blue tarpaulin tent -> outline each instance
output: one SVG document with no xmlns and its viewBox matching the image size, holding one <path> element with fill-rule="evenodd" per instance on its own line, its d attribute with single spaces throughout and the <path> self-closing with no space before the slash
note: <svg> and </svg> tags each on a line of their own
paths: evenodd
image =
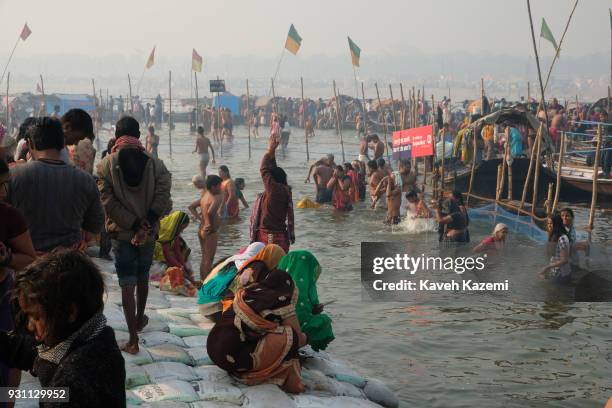
<svg viewBox="0 0 612 408">
<path fill-rule="evenodd" d="M 219 96 L 215 95 L 213 105 L 215 107 L 219 106 L 225 108 L 229 108 L 233 115 L 238 116 L 240 115 L 240 105 L 241 101 L 240 97 L 234 95 L 228 92 L 220 94 Z"/>
<path fill-rule="evenodd" d="M 46 97 L 47 114 L 53 114 L 55 105 L 59 106 L 59 115 L 62 115 L 72 108 L 79 108 L 85 110 L 91 115 L 93 115 L 95 108 L 95 104 L 94 100 L 91 96 L 84 94 L 53 94 Z"/>
</svg>

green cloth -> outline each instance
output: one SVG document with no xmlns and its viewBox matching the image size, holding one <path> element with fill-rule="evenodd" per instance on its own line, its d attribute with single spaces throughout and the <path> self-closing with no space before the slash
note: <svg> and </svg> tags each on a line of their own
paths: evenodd
<svg viewBox="0 0 612 408">
<path fill-rule="evenodd" d="M 154 255 L 154 259 L 160 262 L 166 263 L 162 247 L 163 244 L 172 244 L 177 237 L 180 241 L 181 253 L 185 260 L 189 257 L 191 250 L 185 241 L 180 237 L 181 227 L 185 224 L 189 224 L 189 218 L 187 214 L 181 211 L 175 211 L 160 220 L 160 227 L 155 245 Z"/>
<path fill-rule="evenodd" d="M 229 262 L 219 271 L 217 275 L 201 286 L 198 292 L 198 304 L 204 304 L 214 302 L 221 302 L 224 293 L 236 275 L 237 269 L 234 262 Z"/>
<path fill-rule="evenodd" d="M 333 334 L 330 317 L 323 313 L 315 315 L 312 314 L 313 307 L 319 303 L 316 287 L 316 282 L 321 272 L 321 268 L 319 263 L 315 257 L 310 252 L 303 250 L 291 251 L 283 257 L 277 268 L 290 274 L 296 285 L 299 291 L 298 300 L 296 306 L 296 312 L 302 331 L 308 335 L 309 343 L 315 351 L 325 349 L 330 342 L 335 338 Z"/>
</svg>

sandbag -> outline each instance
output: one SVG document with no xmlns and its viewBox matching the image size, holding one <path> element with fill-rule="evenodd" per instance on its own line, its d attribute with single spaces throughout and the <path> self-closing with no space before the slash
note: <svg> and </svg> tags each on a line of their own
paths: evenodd
<svg viewBox="0 0 612 408">
<path fill-rule="evenodd" d="M 208 355 L 206 347 L 196 347 L 192 348 L 186 348 L 185 350 L 190 357 L 193 361 L 195 365 L 199 366 L 208 365 L 213 365 L 213 362 Z"/>
<path fill-rule="evenodd" d="M 190 315 L 189 314 L 189 319 L 196 323 L 211 323 L 211 329 L 213 325 L 214 327 L 215 322 L 206 317 L 199 313 L 195 313 Z"/>
<path fill-rule="evenodd" d="M 201 335 L 208 335 L 210 330 L 204 329 L 195 325 L 191 324 L 178 324 L 168 322 L 169 332 L 180 337 L 185 337 Z"/>
<path fill-rule="evenodd" d="M 158 309 L 157 312 L 163 314 L 174 315 L 183 317 L 188 318 L 192 314 L 198 313 L 198 311 L 197 306 L 193 306 L 183 307 L 173 307 L 162 309 Z"/>
<path fill-rule="evenodd" d="M 132 403 L 136 402 L 138 404 L 150 402 L 167 401 L 191 402 L 199 400 L 198 395 L 192 386 L 192 385 L 184 381 L 167 381 L 158 383 L 141 386 L 125 392 L 128 402 Z"/>
<path fill-rule="evenodd" d="M 292 395 L 293 400 L 297 408 L 379 408 L 381 407 L 367 400 L 348 397 L 333 397 L 327 398 L 310 395 L 301 394 L 299 395 Z"/>
<path fill-rule="evenodd" d="M 193 365 L 193 362 L 191 358 L 185 351 L 182 347 L 172 344 L 164 344 L 148 348 L 154 362 L 168 361 L 171 362 L 178 362 L 189 365 Z"/>
<path fill-rule="evenodd" d="M 135 365 L 139 365 L 148 364 L 153 362 L 152 356 L 146 348 L 141 345 L 139 347 L 139 351 L 137 354 L 133 354 L 121 352 L 126 364 Z"/>
<path fill-rule="evenodd" d="M 337 374 L 342 374 L 354 376 L 359 378 L 359 374 L 349 367 L 343 364 L 316 356 L 307 359 L 303 363 L 303 367 L 319 371 L 328 376 L 334 376 Z M 320 353 L 316 354 L 325 355 Z"/>
<path fill-rule="evenodd" d="M 335 379 L 339 381 L 351 384 L 359 388 L 364 388 L 367 382 L 363 377 L 358 376 L 354 376 L 346 374 L 339 373 L 334 375 Z"/>
<path fill-rule="evenodd" d="M 195 370 L 199 378 L 200 378 L 204 381 L 222 383 L 227 384 L 231 384 L 232 380 L 228 373 L 224 370 L 216 366 L 212 365 L 202 366 L 195 367 Z"/>
<path fill-rule="evenodd" d="M 143 366 L 132 365 L 127 363 L 125 367 L 126 373 L 126 378 L 125 385 L 126 389 L 130 389 L 139 386 L 149 384 L 151 381 L 147 373 L 143 368 Z"/>
<path fill-rule="evenodd" d="M 229 384 L 224 384 L 206 381 L 199 381 L 194 384 L 194 388 L 200 400 L 225 402 L 237 404 L 242 404 L 242 391 L 236 386 Z"/>
<path fill-rule="evenodd" d="M 167 332 L 169 331 L 167 323 L 163 321 L 159 320 L 152 320 L 150 319 L 147 325 L 143 328 L 142 333 L 159 332 Z"/>
<path fill-rule="evenodd" d="M 164 344 L 173 344 L 181 347 L 185 347 L 185 344 L 182 339 L 174 334 L 170 333 L 160 332 L 149 332 L 147 333 L 142 333 L 140 336 L 140 343 L 148 347 L 156 346 Z"/>
<path fill-rule="evenodd" d="M 203 335 L 199 335 L 201 336 L 194 336 L 184 337 L 183 340 L 187 347 L 190 348 L 201 347 L 206 348 L 207 342 L 207 336 Z"/>
<path fill-rule="evenodd" d="M 387 408 L 395 408 L 399 406 L 399 401 L 397 397 L 385 384 L 378 380 L 374 379 L 368 379 L 366 384 L 363 390 L 365 394 L 368 399 L 377 403 Z"/>
<path fill-rule="evenodd" d="M 197 380 L 198 376 L 194 369 L 186 364 L 175 362 L 157 362 L 153 363 L 142 366 L 142 367 L 152 382 L 159 382 L 169 380 L 192 381 Z"/>
<path fill-rule="evenodd" d="M 244 399 L 242 407 L 245 408 L 271 408 L 275 407 L 292 408 L 297 408 L 297 406 L 291 398 L 276 385 L 270 384 L 263 384 L 261 385 L 251 386 L 245 389 L 243 395 Z"/>
<path fill-rule="evenodd" d="M 189 404 L 189 408 L 236 408 L 240 406 L 240 405 L 233 404 L 224 402 L 208 401 L 197 401 Z M 279 407 L 270 407 L 273 408 L 281 408 Z"/>
<path fill-rule="evenodd" d="M 158 313 L 159 319 L 167 323 L 186 324 L 193 324 L 193 321 L 187 317 L 185 317 L 168 313 Z"/>
<path fill-rule="evenodd" d="M 159 402 L 153 402 L 140 405 L 140 408 L 189 408 L 191 407 L 190 403 L 186 403 L 177 401 L 161 401 Z"/>
</svg>

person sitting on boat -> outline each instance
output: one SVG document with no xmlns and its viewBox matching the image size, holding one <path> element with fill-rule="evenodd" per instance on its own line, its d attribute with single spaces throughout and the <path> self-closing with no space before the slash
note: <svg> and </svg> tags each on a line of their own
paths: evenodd
<svg viewBox="0 0 612 408">
<path fill-rule="evenodd" d="M 571 246 L 567 231 L 563 223 L 561 215 L 557 213 L 547 219 L 547 223 L 549 250 L 551 254 L 550 263 L 539 271 L 541 277 L 550 279 L 553 283 L 568 283 L 571 278 L 571 269 L 570 262 Z"/>
<path fill-rule="evenodd" d="M 254 261 L 249 262 L 239 277 L 246 276 L 250 279 L 245 285 L 236 290 L 232 305 L 223 312 L 221 318 L 209 333 L 207 341 L 207 352 L 213 362 L 245 384 L 252 385 L 271 383 L 290 393 L 300 393 L 304 391 L 298 354 L 299 348 L 307 344 L 307 337 L 301 330 L 295 307 L 298 300 L 298 291 L 293 280 L 289 274 L 276 268 L 278 261 L 274 265 L 266 263 L 266 259 L 258 258 Z M 260 253 L 265 252 L 263 256 L 278 254 L 284 255 L 284 251 L 277 245 L 272 244 L 265 247 Z M 261 266 L 255 267 L 254 262 Z"/>
<path fill-rule="evenodd" d="M 508 226 L 503 223 L 497 223 L 493 231 L 492 235 L 488 236 L 481 241 L 473 250 L 474 253 L 491 252 L 498 251 L 504 248 L 508 232 Z"/>
<path fill-rule="evenodd" d="M 181 233 L 186 229 L 190 222 L 189 217 L 185 212 L 180 211 L 176 211 L 160 220 L 160 228 L 155 245 L 154 259 L 165 264 L 169 267 L 175 267 L 183 270 L 185 277 L 189 278 L 193 275 L 191 270 L 187 261 L 191 251 L 189 247 L 181 236 Z"/>
<path fill-rule="evenodd" d="M 509 145 L 510 159 L 512 159 L 523 155 L 523 140 L 522 136 L 520 132 L 517 128 L 506 122 L 504 123 L 505 131 L 505 140 Z"/>
<path fill-rule="evenodd" d="M 316 283 L 322 271 L 320 264 L 313 254 L 304 250 L 295 250 L 290 252 L 282 258 L 278 266 L 278 269 L 285 271 L 291 276 L 298 290 L 298 297 L 296 305 L 296 313 L 302 330 L 308 337 L 308 342 L 315 351 L 326 349 L 329 343 L 334 340 L 331 317 L 323 313 L 323 305 L 319 301 L 317 292 Z"/>
</svg>

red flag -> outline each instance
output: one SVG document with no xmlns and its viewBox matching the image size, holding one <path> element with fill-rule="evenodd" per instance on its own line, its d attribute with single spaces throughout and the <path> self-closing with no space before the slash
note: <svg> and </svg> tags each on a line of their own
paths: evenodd
<svg viewBox="0 0 612 408">
<path fill-rule="evenodd" d="M 147 69 L 151 68 L 154 64 L 155 46 L 154 47 L 149 56 L 145 66 Z"/>
<path fill-rule="evenodd" d="M 25 23 L 21 33 L 20 36 L 20 38 L 24 41 L 29 37 L 31 33 L 32 33 L 27 24 L 28 23 Z"/>
</svg>

